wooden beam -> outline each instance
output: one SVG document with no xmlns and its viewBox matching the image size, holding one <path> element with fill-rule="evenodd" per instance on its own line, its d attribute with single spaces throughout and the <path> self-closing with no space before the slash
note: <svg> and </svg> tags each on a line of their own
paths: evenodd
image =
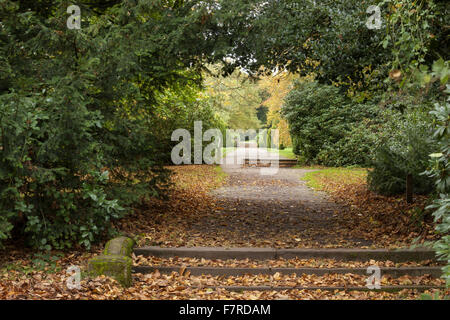
<svg viewBox="0 0 450 320">
<path fill-rule="evenodd" d="M 412 203 L 413 201 L 413 179 L 412 174 L 407 174 L 406 181 L 406 202 L 408 203 Z"/>
</svg>

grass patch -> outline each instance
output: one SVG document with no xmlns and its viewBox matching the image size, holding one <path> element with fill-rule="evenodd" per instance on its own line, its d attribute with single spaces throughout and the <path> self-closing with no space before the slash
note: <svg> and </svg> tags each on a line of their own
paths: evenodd
<svg viewBox="0 0 450 320">
<path fill-rule="evenodd" d="M 372 169 L 368 168 L 325 168 L 319 171 L 312 171 L 305 174 L 302 179 L 307 185 L 315 190 L 326 192 L 335 203 L 342 205 L 337 216 L 340 220 L 339 224 L 348 228 L 352 237 L 358 238 L 362 235 L 373 242 L 373 246 L 391 248 L 409 246 L 414 240 L 420 246 L 426 241 L 431 241 L 437 238 L 432 220 L 424 209 L 429 202 L 428 196 L 414 194 L 414 203 L 407 203 L 404 194 L 393 196 L 384 196 L 369 190 L 366 183 L 367 173 Z"/>
<path fill-rule="evenodd" d="M 235 147 L 223 147 L 222 150 L 222 157 L 225 157 L 227 153 L 237 150 L 236 149 Z"/>
<path fill-rule="evenodd" d="M 367 169 L 363 168 L 326 168 L 319 171 L 308 172 L 303 176 L 302 180 L 306 181 L 308 186 L 314 189 L 319 190 L 325 190 L 327 185 L 330 183 L 343 185 L 360 184 L 365 184 L 367 175 Z"/>
<path fill-rule="evenodd" d="M 314 169 L 318 170 L 327 169 L 327 167 L 319 165 L 307 165 L 300 163 L 299 163 L 291 168 L 296 169 L 303 169 L 314 170 Z"/>
<path fill-rule="evenodd" d="M 220 165 L 216 165 L 214 169 L 215 169 L 216 175 L 216 179 L 217 183 L 221 185 L 221 184 L 225 182 L 225 178 L 226 179 L 228 175 L 225 173 Z"/>
<path fill-rule="evenodd" d="M 279 154 L 282 158 L 283 157 L 291 159 L 297 159 L 297 156 L 293 153 L 292 148 L 286 148 L 282 150 L 270 148 L 268 148 L 267 151 L 270 152 L 274 153 L 279 152 Z"/>
</svg>

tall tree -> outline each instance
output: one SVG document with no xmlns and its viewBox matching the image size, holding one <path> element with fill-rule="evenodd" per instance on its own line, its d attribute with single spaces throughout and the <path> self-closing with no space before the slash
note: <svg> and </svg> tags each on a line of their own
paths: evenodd
<svg viewBox="0 0 450 320">
<path fill-rule="evenodd" d="M 208 95 L 212 98 L 215 107 L 231 129 L 256 129 L 260 128 L 261 124 L 257 117 L 257 108 L 260 107 L 262 101 L 256 81 L 252 79 L 243 71 L 237 70 L 225 78 L 217 73 L 221 70 L 219 66 L 210 67 L 212 74 L 206 75 L 204 84 Z"/>
</svg>

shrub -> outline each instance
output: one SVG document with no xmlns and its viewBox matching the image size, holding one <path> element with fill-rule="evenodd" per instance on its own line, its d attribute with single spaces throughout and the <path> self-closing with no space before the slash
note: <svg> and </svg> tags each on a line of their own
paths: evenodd
<svg viewBox="0 0 450 320">
<path fill-rule="evenodd" d="M 450 286 L 450 195 L 450 133 L 449 129 L 450 109 L 450 97 L 447 96 L 450 92 L 450 85 L 446 84 L 447 101 L 442 103 L 436 103 L 434 109 L 430 113 L 435 121 L 434 133 L 432 139 L 436 142 L 437 146 L 435 150 L 440 151 L 431 155 L 431 168 L 424 174 L 433 179 L 439 196 L 427 209 L 434 209 L 433 216 L 436 223 L 436 231 L 443 237 L 433 244 L 438 259 L 447 263 L 443 268 L 443 276 L 446 280 L 447 286 Z M 446 62 L 447 66 L 446 68 L 447 74 L 449 73 L 448 62 Z M 448 82 L 448 76 L 444 82 Z"/>
<path fill-rule="evenodd" d="M 188 88 L 197 88 L 199 80 L 187 68 L 194 61 L 188 52 L 182 57 L 164 43 L 148 38 L 148 30 L 153 30 L 155 25 L 166 26 L 156 6 L 124 2 L 100 14 L 88 9 L 83 16 L 84 27 L 80 30 L 67 30 L 67 8 L 58 1 L 50 5 L 48 10 L 28 10 L 25 2 L 1 0 L 0 8 L 0 241 L 15 237 L 34 247 L 46 249 L 54 248 L 61 249 L 79 245 L 89 248 L 90 244 L 112 233 L 112 221 L 127 213 L 132 205 L 152 196 L 164 196 L 168 186 L 169 172 L 162 167 L 170 152 L 170 138 L 163 129 L 177 127 L 188 127 L 194 120 L 205 120 L 205 126 L 217 127 L 217 120 L 208 105 L 197 109 L 196 98 Z M 164 101 L 170 102 L 169 87 L 179 97 L 177 108 L 166 107 Z M 171 27 L 174 32 L 191 24 L 180 21 Z M 167 42 L 177 47 L 176 38 L 185 43 L 184 37 L 171 37 Z M 142 16 L 153 15 L 161 17 L 143 22 Z M 187 20 L 196 18 L 185 16 Z"/>
<path fill-rule="evenodd" d="M 302 157 L 308 162 L 322 164 L 330 166 L 357 165 L 363 165 L 367 164 L 373 139 L 373 135 L 368 134 L 359 122 L 363 121 L 367 123 L 377 115 L 378 109 L 375 105 L 354 103 L 343 94 L 335 87 L 311 82 L 305 83 L 297 82 L 291 92 L 287 95 L 283 112 L 289 123 L 293 144 L 293 152 Z"/>
<path fill-rule="evenodd" d="M 77 243 L 87 247 L 110 229 L 110 220 L 120 217 L 121 209 L 117 200 L 110 199 L 106 193 L 105 185 L 108 180 L 108 171 L 101 169 L 101 149 L 94 137 L 95 131 L 101 118 L 98 113 L 86 111 L 85 102 L 72 100 L 61 107 L 59 95 L 67 93 L 63 90 L 45 99 L 35 98 L 26 98 L 14 93 L 0 95 L 0 129 L 2 133 L 0 141 L 0 216 L 2 217 L 0 225 L 0 239 L 7 239 L 15 227 L 15 234 L 25 238 L 30 245 L 42 248 L 65 248 Z M 78 89 L 72 88 L 72 94 Z"/>
<path fill-rule="evenodd" d="M 347 166 L 356 165 L 364 167 L 369 167 L 373 162 L 375 154 L 375 147 L 378 137 L 379 124 L 372 120 L 365 118 L 361 122 L 353 124 L 347 134 L 335 144 L 328 146 L 321 150 L 317 157 L 319 162 L 333 165 L 334 166 Z"/>
<path fill-rule="evenodd" d="M 283 109 L 283 113 L 289 123 L 291 135 L 294 137 L 295 145 L 294 149 L 297 154 L 304 157 L 310 161 L 315 161 L 318 154 L 325 145 L 334 143 L 342 137 L 343 130 L 343 119 L 344 115 L 339 116 L 340 106 L 344 104 L 345 98 L 339 94 L 339 90 L 333 86 L 320 85 L 314 82 L 300 83 L 302 82 L 296 82 L 293 89 L 285 99 L 285 105 Z"/>
<path fill-rule="evenodd" d="M 381 194 L 390 195 L 399 194 L 405 192 L 406 186 L 406 178 L 407 174 L 412 174 L 414 193 L 425 194 L 430 192 L 434 189 L 432 179 L 420 174 L 427 168 L 428 162 L 428 155 L 435 149 L 435 143 L 431 142 L 430 120 L 427 112 L 416 107 L 408 110 L 403 114 L 397 111 L 386 111 L 384 115 L 386 118 L 382 136 L 380 136 L 376 150 L 375 158 L 372 165 L 373 169 L 368 173 L 368 182 L 369 188 Z"/>
</svg>

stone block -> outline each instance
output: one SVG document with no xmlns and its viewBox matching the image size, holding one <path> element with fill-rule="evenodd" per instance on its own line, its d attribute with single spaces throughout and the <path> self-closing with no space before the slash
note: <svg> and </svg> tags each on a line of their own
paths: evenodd
<svg viewBox="0 0 450 320">
<path fill-rule="evenodd" d="M 90 276 L 94 277 L 98 276 L 103 275 L 111 277 L 116 280 L 122 285 L 126 287 L 131 286 L 132 282 L 132 277 L 131 273 L 132 265 L 132 260 L 130 257 L 123 255 L 112 255 L 102 255 L 95 257 L 89 261 L 88 268 L 88 272 Z"/>
<path fill-rule="evenodd" d="M 125 237 L 119 237 L 111 240 L 107 242 L 105 246 L 104 255 L 121 255 L 131 257 L 135 243 L 133 239 Z"/>
</svg>

